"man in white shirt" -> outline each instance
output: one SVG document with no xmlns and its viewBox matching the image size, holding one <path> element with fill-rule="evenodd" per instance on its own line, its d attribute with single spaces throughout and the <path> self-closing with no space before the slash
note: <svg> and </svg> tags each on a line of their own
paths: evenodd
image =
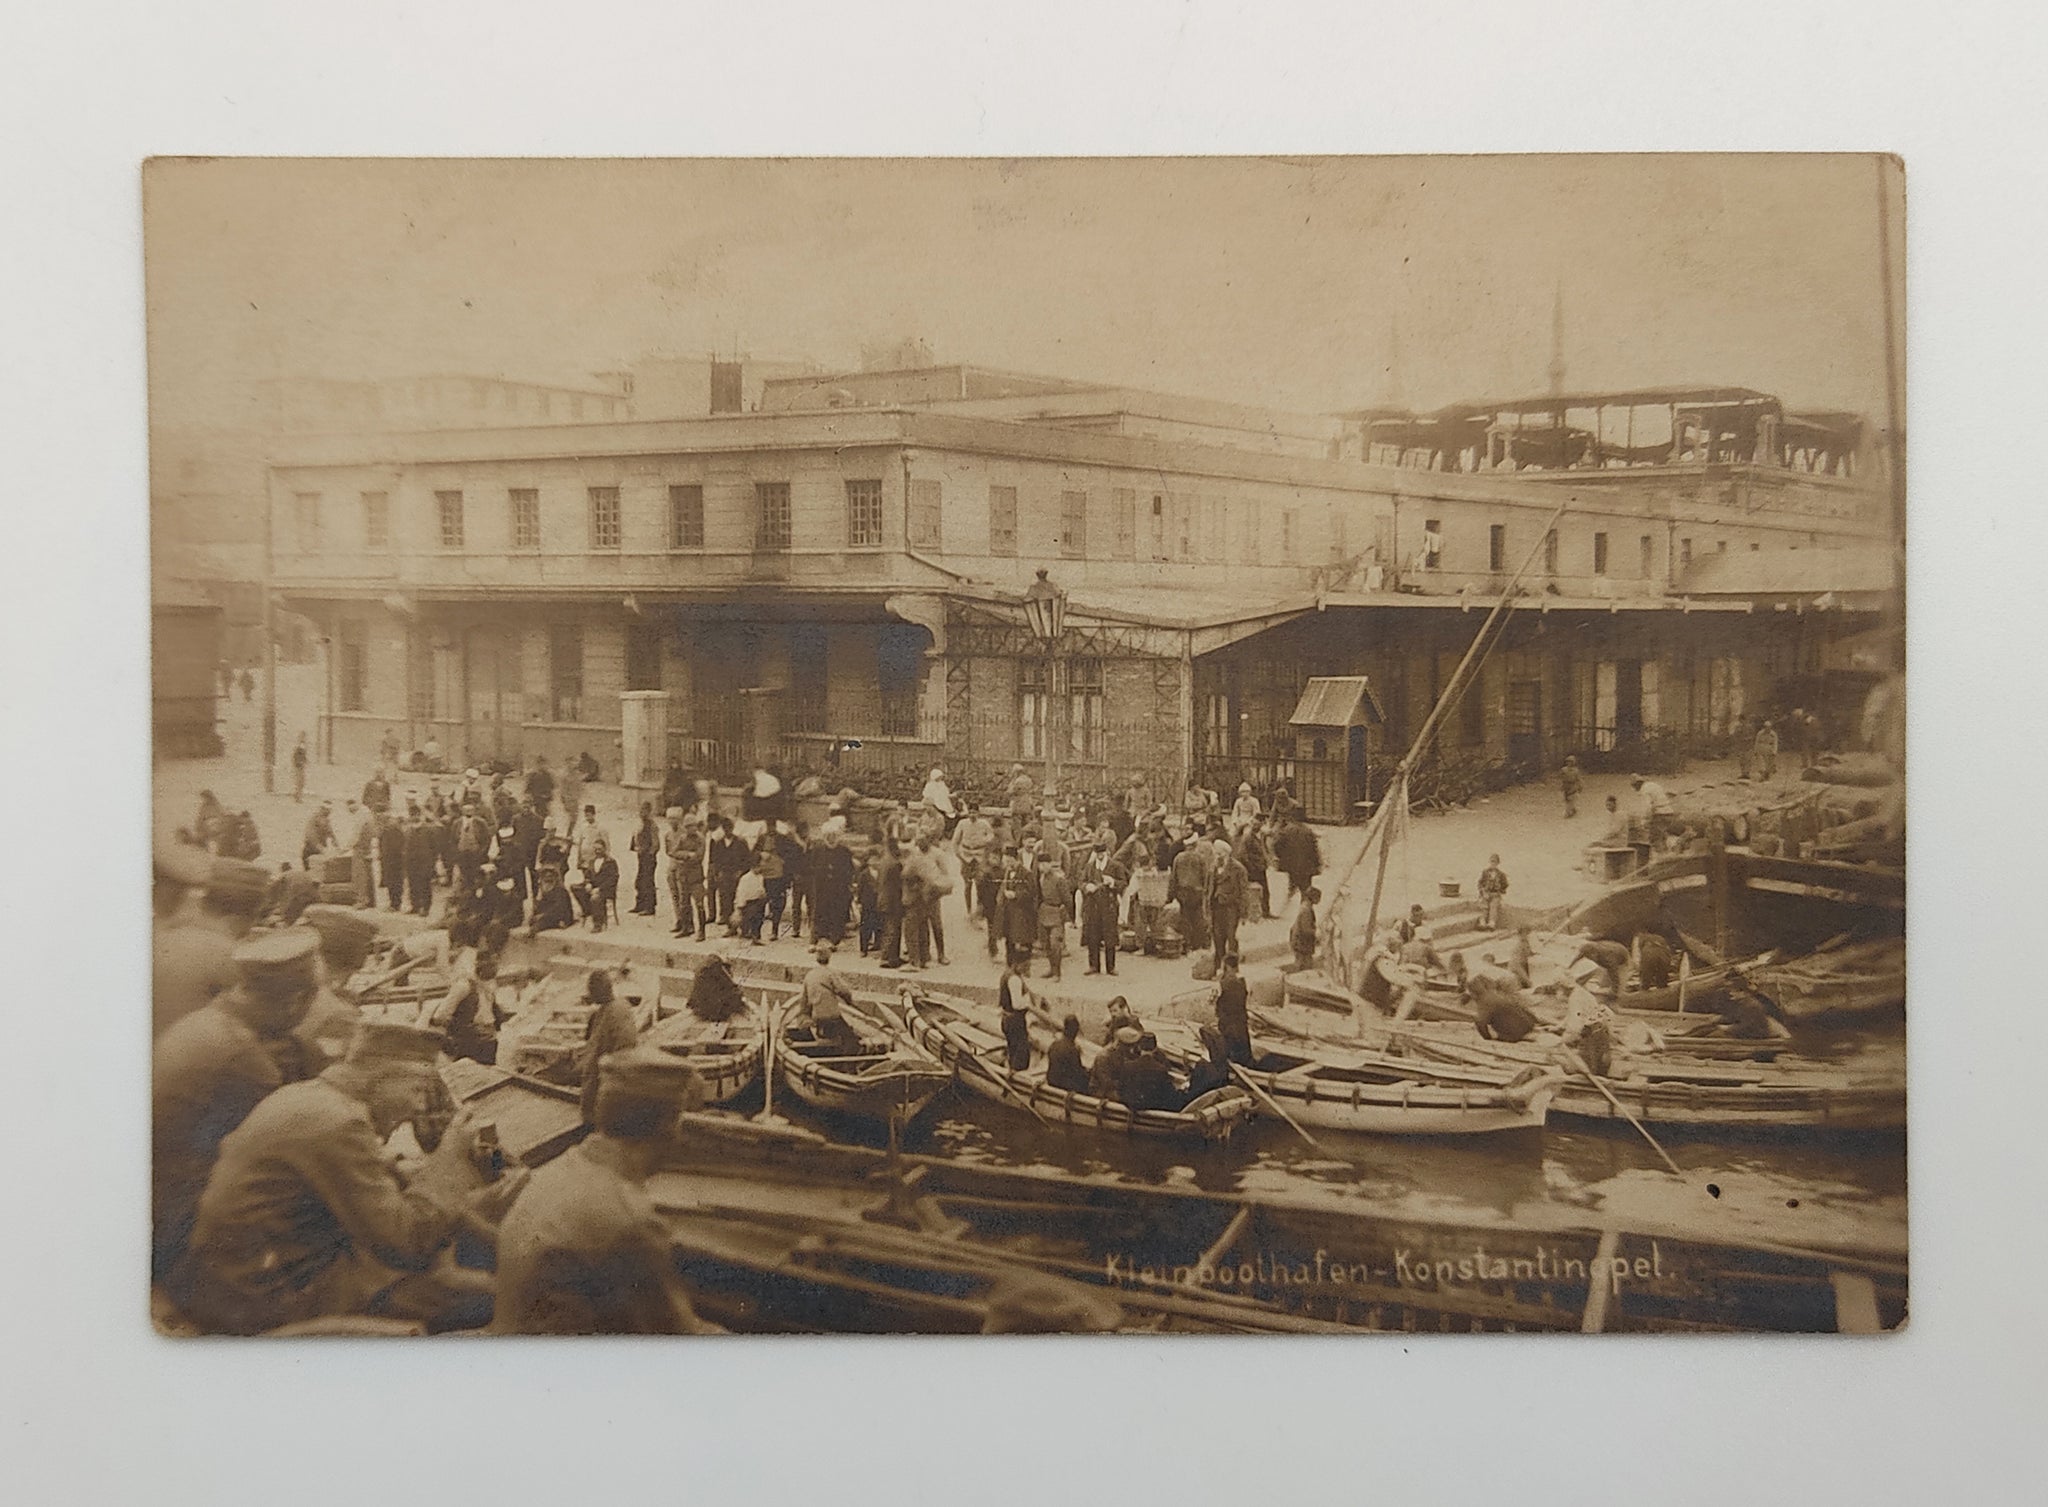
<svg viewBox="0 0 2048 1507">
<path fill-rule="evenodd" d="M 1660 848 L 1674 826 L 1675 811 L 1671 796 L 1659 782 L 1634 774 L 1629 778 L 1641 802 L 1640 813 L 1644 821 L 1652 850 Z"/>
</svg>

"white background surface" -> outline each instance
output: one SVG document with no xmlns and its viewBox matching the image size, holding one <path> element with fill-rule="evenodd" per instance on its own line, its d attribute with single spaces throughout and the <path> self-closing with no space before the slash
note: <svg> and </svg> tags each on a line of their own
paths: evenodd
<svg viewBox="0 0 2048 1507">
<path fill-rule="evenodd" d="M 1416 6 L 1396 15 L 1343 5 L 824 6 L 183 4 L 14 7 L 0 59 L 0 435 L 5 437 L 4 748 L 8 858 L 0 868 L 7 1068 L 0 1098 L 0 1491 L 19 1502 L 556 1502 L 632 1490 L 636 1500 L 1271 1501 L 2040 1501 L 2048 1242 L 2043 1242 L 2040 768 L 2044 217 L 2041 13 L 2018 5 Z M 147 581 L 139 161 L 148 154 L 992 154 L 1625 149 L 1894 149 L 1909 166 L 1913 721 L 1913 1325 L 1889 1340 L 809 1341 L 258 1346 L 160 1342 L 146 1324 Z"/>
</svg>

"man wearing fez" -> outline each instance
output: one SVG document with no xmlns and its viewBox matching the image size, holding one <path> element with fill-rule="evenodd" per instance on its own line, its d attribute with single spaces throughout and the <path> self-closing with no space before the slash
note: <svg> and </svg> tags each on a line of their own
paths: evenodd
<svg viewBox="0 0 2048 1507">
<path fill-rule="evenodd" d="M 206 855 L 201 849 L 167 848 L 156 860 L 152 970 L 154 1029 L 158 1036 L 180 1019 L 211 1001 L 234 981 L 233 948 L 249 933 L 269 894 L 271 875 L 258 863 Z"/>
<path fill-rule="evenodd" d="M 170 1279 L 187 1245 L 200 1199 L 223 1141 L 268 1095 L 283 1085 L 298 1052 L 289 1035 L 305 1016 L 320 983 L 312 933 L 296 929 L 266 934 L 233 949 L 237 984 L 172 1025 L 156 1042 L 152 1079 L 153 1209 L 152 1274 L 156 1280 Z"/>
<path fill-rule="evenodd" d="M 387 1137 L 434 1106 L 441 1033 L 412 1025 L 366 1020 L 360 1024 L 345 1059 L 308 1081 L 288 1085 L 267 1097 L 225 1141 L 199 1204 L 183 1298 L 188 1314 L 209 1331 L 249 1335 L 315 1319 L 363 1315 L 424 1321 L 430 1329 L 478 1327 L 490 1319 L 489 1276 L 455 1266 L 451 1244 L 464 1227 L 489 1229 L 523 1182 L 523 1173 L 488 1182 L 478 1164 L 474 1119 L 458 1110 L 411 1176 L 403 1175 L 386 1150 Z"/>
<path fill-rule="evenodd" d="M 671 1237 L 644 1186 L 677 1136 L 680 1114 L 704 1104 L 704 1085 L 688 1063 L 655 1050 L 640 1048 L 613 1053 L 602 1060 L 595 1109 L 595 1133 L 539 1170 L 513 1204 L 498 1236 L 498 1291 L 492 1328 L 497 1332 L 533 1334 L 684 1334 L 722 1331 L 698 1317 L 674 1268 Z"/>
</svg>

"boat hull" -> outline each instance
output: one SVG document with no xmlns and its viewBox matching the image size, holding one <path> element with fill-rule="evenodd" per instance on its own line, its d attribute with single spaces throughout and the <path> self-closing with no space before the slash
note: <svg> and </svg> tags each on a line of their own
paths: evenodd
<svg viewBox="0 0 2048 1507">
<path fill-rule="evenodd" d="M 1175 1141 L 1190 1144 L 1223 1144 L 1252 1112 L 1251 1099 L 1236 1090 L 1218 1090 L 1179 1110 L 1135 1110 L 1117 1101 L 1050 1087 L 1039 1072 L 1013 1072 L 998 1059 L 983 1055 L 979 1038 L 988 1034 L 971 1025 L 973 1014 L 926 995 L 906 994 L 905 1022 L 912 1039 L 953 1071 L 959 1083 L 977 1096 L 1036 1117 L 1043 1123 L 1120 1137 Z M 941 1010 L 954 1015 L 977 1033 L 970 1037 L 940 1016 Z"/>
</svg>

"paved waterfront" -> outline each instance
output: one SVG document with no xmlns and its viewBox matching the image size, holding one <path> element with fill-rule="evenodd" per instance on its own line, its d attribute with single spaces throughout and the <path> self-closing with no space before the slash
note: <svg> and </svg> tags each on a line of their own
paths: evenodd
<svg viewBox="0 0 2048 1507">
<path fill-rule="evenodd" d="M 1490 854 L 1498 852 L 1511 881 L 1510 903 L 1537 909 L 1574 903 L 1595 892 L 1595 882 L 1583 864 L 1584 847 L 1604 831 L 1603 797 L 1630 795 L 1625 774 L 1588 775 L 1577 818 L 1567 820 L 1554 782 L 1513 788 L 1453 811 L 1414 816 L 1410 840 L 1391 860 L 1381 917 L 1398 917 L 1412 900 L 1437 909 L 1439 880 L 1455 879 L 1468 902 Z M 245 703 L 238 693 L 222 705 L 223 758 L 165 763 L 155 771 L 156 829 L 165 836 L 191 819 L 201 789 L 211 789 L 230 809 L 250 809 L 262 836 L 265 863 L 295 862 L 311 801 L 359 795 L 370 770 L 346 765 L 311 764 L 305 805 L 291 800 L 289 754 L 299 732 L 315 729 L 319 691 L 317 671 L 305 666 L 280 668 L 277 793 L 264 794 L 260 756 L 260 699 Z M 1071 929 L 1064 976 L 1056 986 L 1044 979 L 1044 962 L 1034 961 L 1034 975 L 1050 1000 L 1079 1009 L 1087 1020 L 1117 993 L 1154 1004 L 1196 987 L 1188 961 L 1120 955 L 1117 976 L 1087 976 L 1077 928 Z M 940 989 L 992 985 L 997 970 L 987 957 L 985 934 L 965 913 L 965 896 L 957 891 L 942 902 L 950 962 L 926 969 L 922 979 Z M 647 793 L 602 783 L 585 786 L 583 800 L 596 806 L 621 864 L 621 904 L 632 905 L 634 857 L 624 849 Z M 1286 934 L 1292 911 L 1283 907 L 1272 920 L 1247 922 L 1239 940 L 1251 974 L 1269 973 L 1287 954 Z M 665 884 L 657 919 L 625 915 L 604 937 L 617 945 L 682 953 L 691 950 L 672 938 Z M 1360 852 L 1362 828 L 1317 828 L 1326 864 L 1320 885 L 1329 894 Z M 803 944 L 788 938 L 756 947 L 734 941 L 741 955 L 797 968 L 808 959 Z M 1701 762 L 1666 782 L 1675 793 L 1735 777 L 1730 763 Z M 427 776 L 400 775 L 394 789 L 426 788 Z M 840 963 L 852 969 L 861 963 L 850 940 L 841 950 Z M 600 745 L 591 751 L 614 769 L 616 752 Z M 1360 874 L 1361 896 L 1370 892 L 1370 870 Z"/>
</svg>

